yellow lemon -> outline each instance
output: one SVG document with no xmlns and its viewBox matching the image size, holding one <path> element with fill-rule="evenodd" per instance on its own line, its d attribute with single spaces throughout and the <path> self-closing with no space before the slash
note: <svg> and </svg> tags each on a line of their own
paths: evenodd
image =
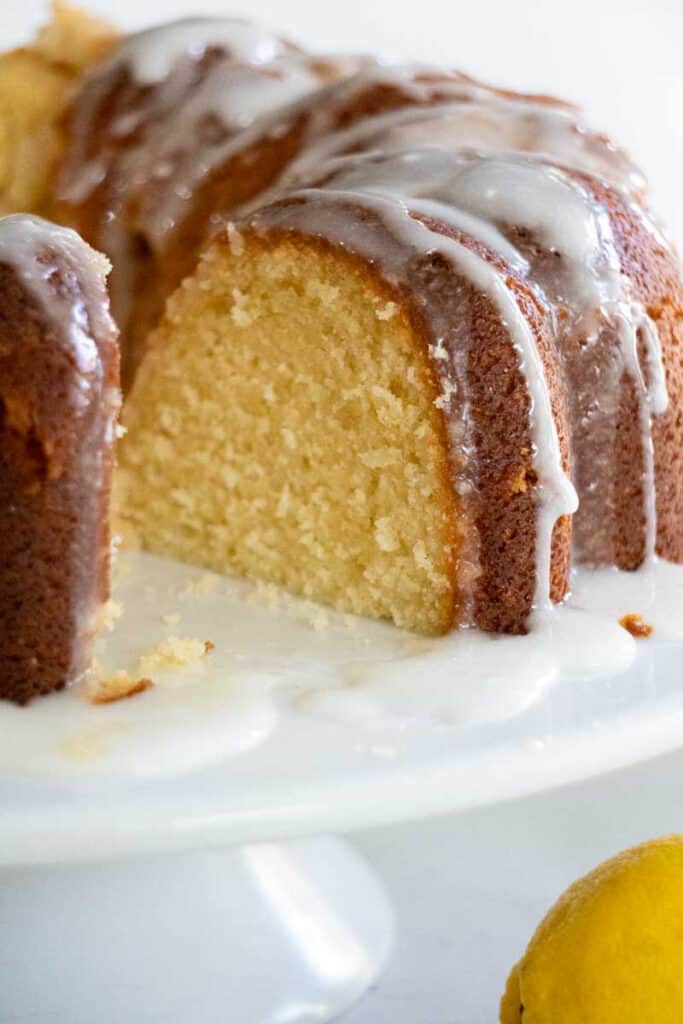
<svg viewBox="0 0 683 1024">
<path fill-rule="evenodd" d="M 500 1006 L 500 1024 L 681 1024 L 683 1020 L 683 835 L 674 835 L 647 842 L 608 860 L 569 888 L 540 923 L 522 958 L 512 971 Z"/>
</svg>

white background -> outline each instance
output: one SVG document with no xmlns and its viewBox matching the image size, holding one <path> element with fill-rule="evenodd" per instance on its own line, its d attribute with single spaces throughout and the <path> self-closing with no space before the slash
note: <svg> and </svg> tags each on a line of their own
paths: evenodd
<svg viewBox="0 0 683 1024">
<path fill-rule="evenodd" d="M 395 957 L 378 986 L 345 1019 L 345 1024 L 493 1024 L 505 976 L 547 906 L 569 882 L 603 858 L 632 843 L 668 831 L 683 831 L 683 752 L 619 774 L 521 802 L 433 822 L 379 831 L 359 838 L 359 845 L 384 876 L 399 916 L 399 938 Z M 236 0 L 236 6 L 209 0 L 90 0 L 89 7 L 132 27 L 190 12 L 229 12 L 255 16 L 306 44 L 330 50 L 378 50 L 404 58 L 432 60 L 456 66 L 499 84 L 553 92 L 589 107 L 595 124 L 608 130 L 630 149 L 652 180 L 656 204 L 679 241 L 683 243 L 683 205 L 679 193 L 683 162 L 683 4 L 678 0 L 562 0 L 530 0 L 517 5 L 506 0 L 412 0 L 410 4 L 396 0 L 248 0 Z M 7 41 L 17 41 L 45 15 L 43 3 L 0 0 L 0 27 Z"/>
</svg>

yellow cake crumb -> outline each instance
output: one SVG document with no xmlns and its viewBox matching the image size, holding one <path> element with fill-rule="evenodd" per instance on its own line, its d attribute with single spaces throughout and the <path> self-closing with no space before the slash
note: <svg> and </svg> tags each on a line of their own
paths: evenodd
<svg viewBox="0 0 683 1024">
<path fill-rule="evenodd" d="M 447 360 L 448 355 L 443 344 L 443 339 L 439 338 L 436 345 L 429 345 L 429 352 L 433 359 L 441 361 Z"/>
<path fill-rule="evenodd" d="M 125 670 L 117 670 L 106 675 L 96 665 L 91 672 L 87 684 L 86 689 L 89 700 L 94 704 L 107 704 L 130 698 L 146 691 L 154 685 L 153 681 L 148 677 L 134 678 Z"/>
<path fill-rule="evenodd" d="M 228 222 L 227 227 L 227 231 L 228 243 L 233 254 L 237 256 L 242 255 L 244 248 L 244 244 L 242 235 L 233 222 Z"/>
<path fill-rule="evenodd" d="M 390 301 L 386 303 L 381 307 L 377 308 L 376 313 L 377 319 L 384 321 L 390 320 L 396 315 L 398 308 L 395 302 Z"/>
<path fill-rule="evenodd" d="M 388 552 L 395 551 L 399 546 L 399 541 L 393 523 L 389 517 L 381 517 L 375 524 L 375 537 L 380 550 Z"/>
<path fill-rule="evenodd" d="M 205 253 L 196 272 L 170 300 L 167 313 L 138 372 L 123 416 L 130 433 L 121 442 L 120 463 L 134 481 L 122 510 L 150 550 L 222 573 L 240 575 L 349 613 L 394 620 L 400 626 L 426 633 L 446 632 L 453 626 L 460 522 L 443 436 L 444 424 L 427 349 L 415 343 L 414 327 L 394 307 L 385 285 L 339 250 L 322 248 L 315 239 L 267 242 L 244 229 L 239 240 L 219 237 Z M 248 599 L 276 606 L 281 599 L 268 590 L 256 590 Z M 323 622 L 317 611 L 312 626 Z"/>
<path fill-rule="evenodd" d="M 139 662 L 139 671 L 142 676 L 152 675 L 156 672 L 198 664 L 207 652 L 205 646 L 206 641 L 202 641 L 197 638 L 170 636 L 155 647 L 141 656 Z"/>
<path fill-rule="evenodd" d="M 237 326 L 242 327 L 249 326 L 252 322 L 253 318 L 247 309 L 247 298 L 239 289 L 235 288 L 232 292 L 233 302 L 233 306 L 230 314 L 233 321 Z"/>
<path fill-rule="evenodd" d="M 123 608 L 121 604 L 111 599 L 102 605 L 98 611 L 95 628 L 95 632 L 106 631 L 111 631 L 116 623 L 123 613 Z"/>
<path fill-rule="evenodd" d="M 442 393 L 435 399 L 434 404 L 438 409 L 443 409 L 447 407 L 453 395 L 457 393 L 457 386 L 454 381 L 447 380 L 442 381 Z"/>
</svg>

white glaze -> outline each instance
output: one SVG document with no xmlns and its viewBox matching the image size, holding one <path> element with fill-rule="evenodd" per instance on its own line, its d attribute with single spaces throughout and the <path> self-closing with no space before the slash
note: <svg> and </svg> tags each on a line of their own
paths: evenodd
<svg viewBox="0 0 683 1024">
<path fill-rule="evenodd" d="M 98 353 L 93 336 L 113 336 L 115 328 L 110 316 L 106 288 L 106 279 L 110 269 L 109 260 L 84 242 L 76 232 L 32 215 L 16 214 L 0 218 L 0 262 L 12 267 L 23 285 L 39 305 L 46 318 L 70 344 L 80 372 L 85 375 L 91 374 L 97 365 Z M 78 288 L 66 294 L 55 286 L 54 276 L 57 271 L 72 277 Z"/>
<path fill-rule="evenodd" d="M 244 19 L 220 17 L 198 17 L 177 20 L 127 37 L 119 46 L 110 64 L 125 64 L 130 70 L 136 82 L 142 85 L 149 85 L 163 81 L 170 73 L 178 60 L 185 56 L 197 61 L 210 48 L 223 48 L 236 60 L 250 64 L 267 64 L 286 49 L 284 42 L 276 36 L 255 23 Z"/>
<path fill-rule="evenodd" d="M 133 149 L 123 161 L 124 173 L 131 183 L 142 187 L 151 179 L 155 194 L 142 209 L 141 221 L 148 239 L 157 247 L 162 247 L 166 238 L 187 215 L 197 188 L 213 169 L 224 164 L 231 154 L 244 146 L 245 129 L 264 118 L 269 119 L 275 109 L 313 91 L 319 83 L 318 77 L 307 65 L 307 58 L 295 55 L 274 60 L 267 68 L 239 67 L 221 61 L 210 69 L 202 81 L 177 108 L 175 114 L 148 128 L 149 134 L 143 147 Z M 198 132 L 210 117 L 215 117 L 223 128 L 214 141 L 199 141 Z M 191 142 L 179 152 L 178 139 Z"/>
<path fill-rule="evenodd" d="M 646 187 L 643 175 L 625 154 L 603 137 L 597 136 L 585 126 L 577 109 L 562 103 L 543 103 L 521 96 L 504 96 L 492 89 L 432 67 L 429 85 L 412 82 L 410 75 L 416 69 L 388 67 L 378 69 L 371 67 L 326 90 L 332 102 L 324 104 L 325 91 L 321 93 L 310 123 L 308 145 L 294 162 L 284 180 L 299 176 L 305 178 L 334 153 L 374 150 L 388 151 L 393 147 L 428 146 L 486 154 L 525 154 L 577 169 L 606 181 L 629 195 L 643 196 Z M 396 86 L 425 106 L 405 106 L 359 120 L 343 130 L 333 130 L 335 112 L 377 81 Z M 438 95 L 438 102 L 429 99 Z"/>
<path fill-rule="evenodd" d="M 141 553 L 127 553 L 122 556 L 114 594 L 126 610 L 112 632 L 100 639 L 98 654 L 108 668 L 134 668 L 140 653 L 172 633 L 213 640 L 217 648 L 197 665 L 155 674 L 157 686 L 141 695 L 109 705 L 92 706 L 78 687 L 33 702 L 24 709 L 0 701 L 0 773 L 5 777 L 116 779 L 174 776 L 246 754 L 278 732 L 292 727 L 291 714 L 332 718 L 345 724 L 347 746 L 368 742 L 379 750 L 385 735 L 391 750 L 431 724 L 457 728 L 450 741 L 464 740 L 471 727 L 511 719 L 545 698 L 551 686 L 575 687 L 581 681 L 616 678 L 654 641 L 683 640 L 683 569 L 659 562 L 637 573 L 577 571 L 570 603 L 545 613 L 534 634 L 524 637 L 499 637 L 468 629 L 439 639 L 417 637 L 385 624 L 324 611 L 282 593 L 267 591 L 267 600 L 248 582 L 204 574 L 195 568 Z M 627 612 L 640 613 L 654 627 L 653 640 L 635 640 L 616 621 Z M 162 621 L 171 612 L 172 624 Z"/>
<path fill-rule="evenodd" d="M 88 153 L 88 136 L 98 119 L 98 104 L 120 85 L 120 75 L 128 75 L 139 88 L 154 87 L 112 120 L 107 130 L 124 147 L 117 160 L 115 195 L 109 197 L 113 213 L 103 226 L 101 243 L 115 260 L 116 293 L 114 305 L 122 322 L 131 283 L 127 280 L 128 240 L 125 228 L 118 225 L 127 203 L 136 195 L 136 227 L 150 245 L 160 248 L 189 211 L 194 193 L 215 167 L 222 165 L 236 148 L 235 136 L 246 142 L 245 130 L 256 121 L 272 122 L 274 112 L 287 108 L 319 85 L 319 73 L 312 69 L 313 60 L 251 22 L 227 18 L 203 18 L 169 23 L 126 38 L 102 67 L 88 80 L 75 111 L 72 158 L 64 165 L 58 187 L 59 197 L 69 203 L 81 204 L 107 179 L 109 152 Z M 196 66 L 210 49 L 213 58 L 198 76 Z M 138 130 L 142 138 L 129 141 Z"/>
</svg>

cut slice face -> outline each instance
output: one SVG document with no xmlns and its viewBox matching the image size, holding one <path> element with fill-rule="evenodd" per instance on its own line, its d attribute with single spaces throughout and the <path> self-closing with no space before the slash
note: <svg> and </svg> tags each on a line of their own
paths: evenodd
<svg viewBox="0 0 683 1024">
<path fill-rule="evenodd" d="M 398 297 L 369 265 L 315 238 L 292 235 L 265 238 L 233 234 L 210 248 L 196 273 L 170 300 L 165 320 L 154 335 L 128 401 L 125 421 L 129 431 L 121 446 L 121 513 L 148 550 L 220 571 L 272 582 L 290 591 L 349 612 L 393 620 L 397 625 L 428 634 L 446 633 L 459 621 L 460 607 L 456 583 L 462 525 L 449 460 L 447 435 L 425 344 Z"/>
</svg>

